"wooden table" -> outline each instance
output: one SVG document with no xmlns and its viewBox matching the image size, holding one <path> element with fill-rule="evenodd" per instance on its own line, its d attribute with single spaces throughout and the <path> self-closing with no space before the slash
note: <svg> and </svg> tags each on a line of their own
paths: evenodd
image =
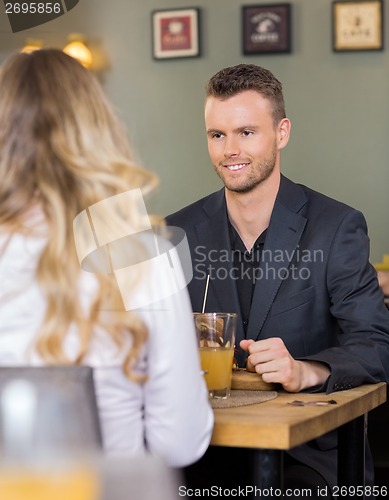
<svg viewBox="0 0 389 500">
<path fill-rule="evenodd" d="M 219 446 L 253 448 L 258 474 L 253 480 L 258 488 L 280 487 L 282 483 L 282 451 L 296 447 L 335 429 L 342 429 L 339 433 L 339 466 L 338 471 L 339 485 L 364 485 L 364 468 L 365 414 L 386 401 L 386 383 L 378 383 L 332 393 L 328 395 L 321 393 L 314 394 L 288 393 L 281 391 L 276 399 L 258 404 L 241 407 L 215 410 L 215 425 L 211 444 Z M 306 403 L 328 401 L 335 400 L 337 404 L 311 406 Z M 305 406 L 294 406 L 289 404 L 296 400 L 302 402 Z"/>
</svg>

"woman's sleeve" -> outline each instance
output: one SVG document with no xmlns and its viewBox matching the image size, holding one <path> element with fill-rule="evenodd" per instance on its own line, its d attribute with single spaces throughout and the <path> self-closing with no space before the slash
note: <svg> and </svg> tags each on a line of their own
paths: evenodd
<svg viewBox="0 0 389 500">
<path fill-rule="evenodd" d="M 149 335 L 147 360 L 148 370 L 148 380 L 144 386 L 145 444 L 150 452 L 165 459 L 169 465 L 180 467 L 188 465 L 198 460 L 205 452 L 210 442 L 213 426 L 213 413 L 208 401 L 208 396 L 200 365 L 197 343 L 189 298 L 186 288 L 172 293 L 176 283 L 183 283 L 182 269 L 176 264 L 174 277 L 159 266 L 151 264 L 150 284 L 151 292 L 159 296 L 166 295 L 164 299 L 149 305 L 142 315 L 148 323 Z"/>
</svg>

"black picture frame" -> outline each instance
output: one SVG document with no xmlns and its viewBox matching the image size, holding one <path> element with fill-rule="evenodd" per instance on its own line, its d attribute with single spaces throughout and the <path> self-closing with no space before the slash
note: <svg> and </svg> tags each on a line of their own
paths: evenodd
<svg viewBox="0 0 389 500">
<path fill-rule="evenodd" d="M 280 4 L 270 4 L 250 5 L 242 6 L 242 23 L 243 45 L 243 54 L 247 55 L 264 54 L 268 54 L 291 53 L 292 49 L 291 44 L 291 14 L 292 8 L 290 3 L 284 3 Z"/>
<path fill-rule="evenodd" d="M 200 9 L 189 7 L 187 8 L 155 10 L 151 13 L 152 21 L 152 54 L 154 59 L 158 60 L 182 58 L 199 57 L 201 53 L 200 46 Z"/>
<path fill-rule="evenodd" d="M 334 52 L 379 51 L 383 50 L 384 46 L 384 34 L 383 21 L 384 9 L 382 0 L 334 0 L 332 3 L 332 47 Z"/>
</svg>

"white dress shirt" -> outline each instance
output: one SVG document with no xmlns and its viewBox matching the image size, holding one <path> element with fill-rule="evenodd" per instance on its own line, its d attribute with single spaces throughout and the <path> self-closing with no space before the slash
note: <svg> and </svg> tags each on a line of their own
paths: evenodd
<svg viewBox="0 0 389 500">
<path fill-rule="evenodd" d="M 143 453 L 147 449 L 151 454 L 161 457 L 171 466 L 185 466 L 198 460 L 206 450 L 211 438 L 213 423 L 213 414 L 208 402 L 207 391 L 201 374 L 195 334 L 188 295 L 186 289 L 136 311 L 148 327 L 149 335 L 136 368 L 137 372 L 147 374 L 148 380 L 144 383 L 131 382 L 122 372 L 123 351 L 119 352 L 111 337 L 99 327 L 95 328 L 93 339 L 84 364 L 94 367 L 95 386 L 103 437 L 104 448 L 110 455 Z M 39 256 L 47 240 L 45 236 L 28 236 L 15 233 L 8 242 L 9 236 L 3 233 L 0 237 L 0 366 L 35 365 L 45 364 L 34 350 L 34 341 L 44 316 L 46 304 L 35 278 L 35 272 Z M 150 270 L 134 293 L 134 300 L 142 294 L 160 297 L 164 287 L 169 289 L 171 277 L 158 266 L 151 263 Z M 78 290 L 80 301 L 86 308 L 95 293 L 97 283 L 94 274 L 82 271 Z M 71 358 L 76 356 L 78 343 L 76 328 L 71 325 L 64 344 L 65 353 Z"/>
</svg>

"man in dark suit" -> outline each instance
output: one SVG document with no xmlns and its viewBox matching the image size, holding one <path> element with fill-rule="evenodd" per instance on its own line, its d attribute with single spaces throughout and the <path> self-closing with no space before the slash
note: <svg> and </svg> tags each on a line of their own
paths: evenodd
<svg viewBox="0 0 389 500">
<path fill-rule="evenodd" d="M 286 391 L 337 391 L 389 379 L 389 316 L 374 270 L 369 262 L 369 244 L 365 220 L 361 213 L 343 204 L 287 179 L 280 173 L 280 151 L 289 143 L 290 121 L 286 117 L 281 83 L 269 71 L 257 66 L 244 64 L 219 71 L 208 83 L 205 110 L 205 120 L 209 154 L 215 170 L 223 182 L 224 188 L 168 217 L 168 225 L 179 226 L 186 231 L 191 251 L 194 277 L 189 285 L 193 311 L 201 311 L 207 277 L 209 281 L 206 311 L 237 312 L 240 319 L 237 338 L 238 363 L 262 375 L 264 381 L 280 383 Z M 336 435 L 332 433 L 291 451 L 286 463 L 303 470 L 297 483 L 303 486 L 310 477 L 312 486 L 326 483 L 332 486 L 336 484 Z M 369 459 L 367 475 L 371 483 L 372 463 Z"/>
</svg>

